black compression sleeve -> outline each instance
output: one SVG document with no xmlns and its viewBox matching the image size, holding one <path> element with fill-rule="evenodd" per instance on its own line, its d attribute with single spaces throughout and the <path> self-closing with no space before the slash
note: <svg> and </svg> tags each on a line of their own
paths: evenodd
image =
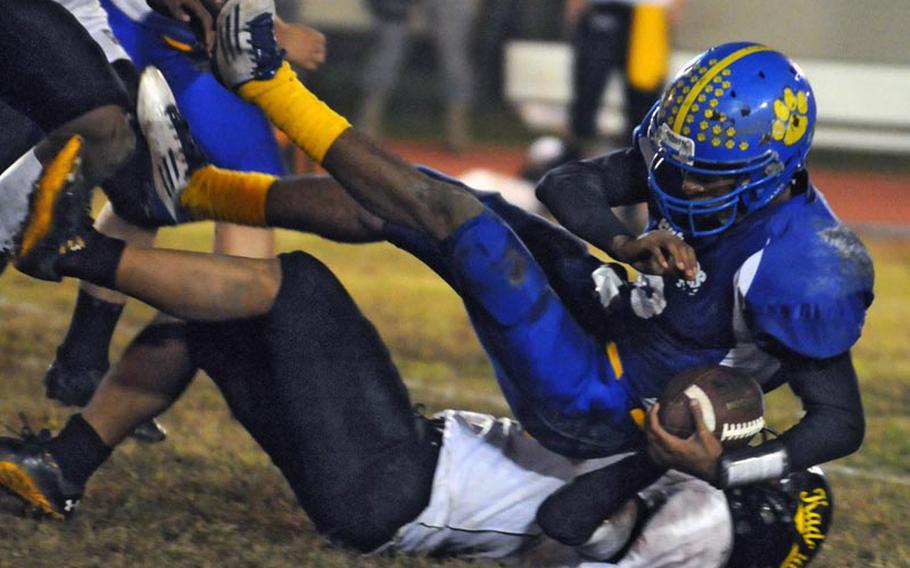
<svg viewBox="0 0 910 568">
<path fill-rule="evenodd" d="M 833 358 L 821 360 L 803 359 L 786 362 L 781 370 L 794 393 L 801 399 L 805 412 L 804 417 L 779 438 L 787 450 L 790 471 L 798 471 L 814 465 L 849 455 L 861 446 L 865 430 L 864 415 L 857 377 L 849 351 Z"/>
<path fill-rule="evenodd" d="M 572 162 L 551 170 L 539 183 L 536 190 L 537 198 L 546 205 L 559 222 L 573 233 L 608 253 L 612 252 L 612 240 L 617 235 L 633 235 L 626 226 L 611 212 L 611 207 L 645 202 L 648 196 L 646 171 L 641 153 L 637 148 L 627 148 L 587 160 Z"/>
</svg>

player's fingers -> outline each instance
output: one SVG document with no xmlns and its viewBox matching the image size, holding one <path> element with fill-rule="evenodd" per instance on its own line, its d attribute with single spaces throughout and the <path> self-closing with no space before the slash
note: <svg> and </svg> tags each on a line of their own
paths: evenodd
<svg viewBox="0 0 910 568">
<path fill-rule="evenodd" d="M 685 272 L 685 264 L 682 252 L 678 242 L 669 242 L 665 245 L 668 256 L 672 259 L 673 267 L 683 275 Z"/>
<path fill-rule="evenodd" d="M 694 252 L 691 247 L 682 241 L 677 240 L 673 243 L 672 247 L 675 266 L 686 279 L 691 280 L 695 278 L 695 271 Z"/>
<path fill-rule="evenodd" d="M 196 18 L 200 25 L 203 36 L 203 40 L 208 50 L 212 49 L 214 42 L 214 32 L 213 30 L 214 22 L 210 12 L 206 7 L 197 0 L 184 0 L 183 5 L 185 13 L 191 13 Z"/>
<path fill-rule="evenodd" d="M 698 266 L 697 259 L 694 249 L 690 245 L 683 243 L 681 247 L 685 265 L 686 275 L 689 280 L 694 280 L 697 274 L 697 270 Z"/>
<path fill-rule="evenodd" d="M 660 428 L 659 419 L 658 413 L 660 408 L 659 403 L 655 403 L 648 409 L 646 418 L 647 426 L 646 431 L 653 431 L 658 428 Z"/>
<path fill-rule="evenodd" d="M 646 434 L 649 444 L 656 447 L 665 453 L 671 450 L 676 437 L 670 434 L 661 426 L 659 418 L 659 404 L 655 403 L 648 412 Z"/>
<path fill-rule="evenodd" d="M 659 244 L 648 246 L 648 250 L 651 254 L 652 260 L 661 270 L 665 270 L 669 268 L 669 264 L 662 248 Z"/>
<path fill-rule="evenodd" d="M 183 22 L 189 22 L 191 18 L 190 14 L 185 8 L 182 4 L 171 4 L 168 6 L 172 16 L 173 17 Z"/>
</svg>

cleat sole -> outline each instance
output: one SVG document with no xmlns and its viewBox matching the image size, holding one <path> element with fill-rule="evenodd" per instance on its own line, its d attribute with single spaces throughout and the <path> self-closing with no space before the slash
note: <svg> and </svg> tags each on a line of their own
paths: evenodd
<svg viewBox="0 0 910 568">
<path fill-rule="evenodd" d="M 81 163 L 80 151 L 82 146 L 82 138 L 75 134 L 64 146 L 50 164 L 46 168 L 35 191 L 35 198 L 31 204 L 29 220 L 23 232 L 21 243 L 16 255 L 20 258 L 27 257 L 37 244 L 47 237 L 53 227 L 53 213 L 62 193 L 69 183 L 75 180 Z"/>
<path fill-rule="evenodd" d="M 45 514 L 59 520 L 64 520 L 64 515 L 55 510 L 48 500 L 35 485 L 31 478 L 21 467 L 16 464 L 8 462 L 0 462 L 0 486 L 4 487 L 21 498 L 29 504 L 39 509 Z"/>
</svg>

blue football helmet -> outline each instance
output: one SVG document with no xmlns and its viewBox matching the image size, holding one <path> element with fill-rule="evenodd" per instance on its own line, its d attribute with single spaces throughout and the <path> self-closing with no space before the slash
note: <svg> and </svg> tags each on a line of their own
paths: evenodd
<svg viewBox="0 0 910 568">
<path fill-rule="evenodd" d="M 688 236 L 699 237 L 717 234 L 727 229 L 737 220 L 765 206 L 788 187 L 796 173 L 803 169 L 812 141 L 816 116 L 814 95 L 805 75 L 795 63 L 781 53 L 755 43 L 728 43 L 710 49 L 695 58 L 678 73 L 636 132 L 636 139 L 649 162 L 649 184 L 660 212 L 673 228 Z M 688 198 L 681 189 L 686 175 L 730 178 L 734 185 L 732 190 L 720 196 L 700 200 Z"/>
</svg>

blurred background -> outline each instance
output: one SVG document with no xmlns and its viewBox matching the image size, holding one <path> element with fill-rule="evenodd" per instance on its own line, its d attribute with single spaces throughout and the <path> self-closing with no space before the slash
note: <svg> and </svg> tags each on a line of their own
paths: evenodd
<svg viewBox="0 0 910 568">
<path fill-rule="evenodd" d="M 877 0 L 873 2 L 797 0 L 676 0 L 670 26 L 670 77 L 688 57 L 716 43 L 739 40 L 760 41 L 785 52 L 803 65 L 819 97 L 820 147 L 882 153 L 910 154 L 910 37 L 905 33 L 910 25 L 910 3 L 903 0 Z M 533 121 L 519 107 L 532 101 L 532 94 L 515 90 L 534 87 L 525 82 L 529 73 L 546 86 L 536 94 L 564 107 L 570 96 L 572 38 L 576 31 L 566 19 L 567 6 L 574 0 L 451 0 L 470 15 L 469 59 L 474 75 L 471 111 L 472 139 L 521 142 L 542 130 L 565 133 L 566 122 L 558 112 Z M 306 22 L 328 35 L 328 64 L 310 79 L 321 95 L 356 118 L 360 103 L 367 95 L 362 77 L 369 72 L 370 54 L 379 47 L 374 4 L 398 4 L 408 10 L 407 25 L 412 32 L 400 75 L 388 100 L 393 119 L 385 122 L 390 131 L 414 133 L 416 119 L 443 115 L 439 92 L 444 87 L 436 72 L 439 58 L 436 44 L 441 24 L 432 18 L 431 2 L 392 0 L 278 0 L 279 11 L 288 19 Z M 623 98 L 619 81 L 608 82 L 607 111 L 599 120 L 601 135 L 622 132 L 620 117 Z M 835 134 L 823 135 L 824 126 L 835 125 L 874 134 L 879 139 L 849 139 L 839 145 Z M 516 113 L 523 121 L 500 120 L 502 113 Z M 528 41 L 539 50 L 529 55 Z M 444 136 L 444 124 L 438 123 L 438 135 Z M 432 136 L 431 127 L 416 131 Z"/>
</svg>

